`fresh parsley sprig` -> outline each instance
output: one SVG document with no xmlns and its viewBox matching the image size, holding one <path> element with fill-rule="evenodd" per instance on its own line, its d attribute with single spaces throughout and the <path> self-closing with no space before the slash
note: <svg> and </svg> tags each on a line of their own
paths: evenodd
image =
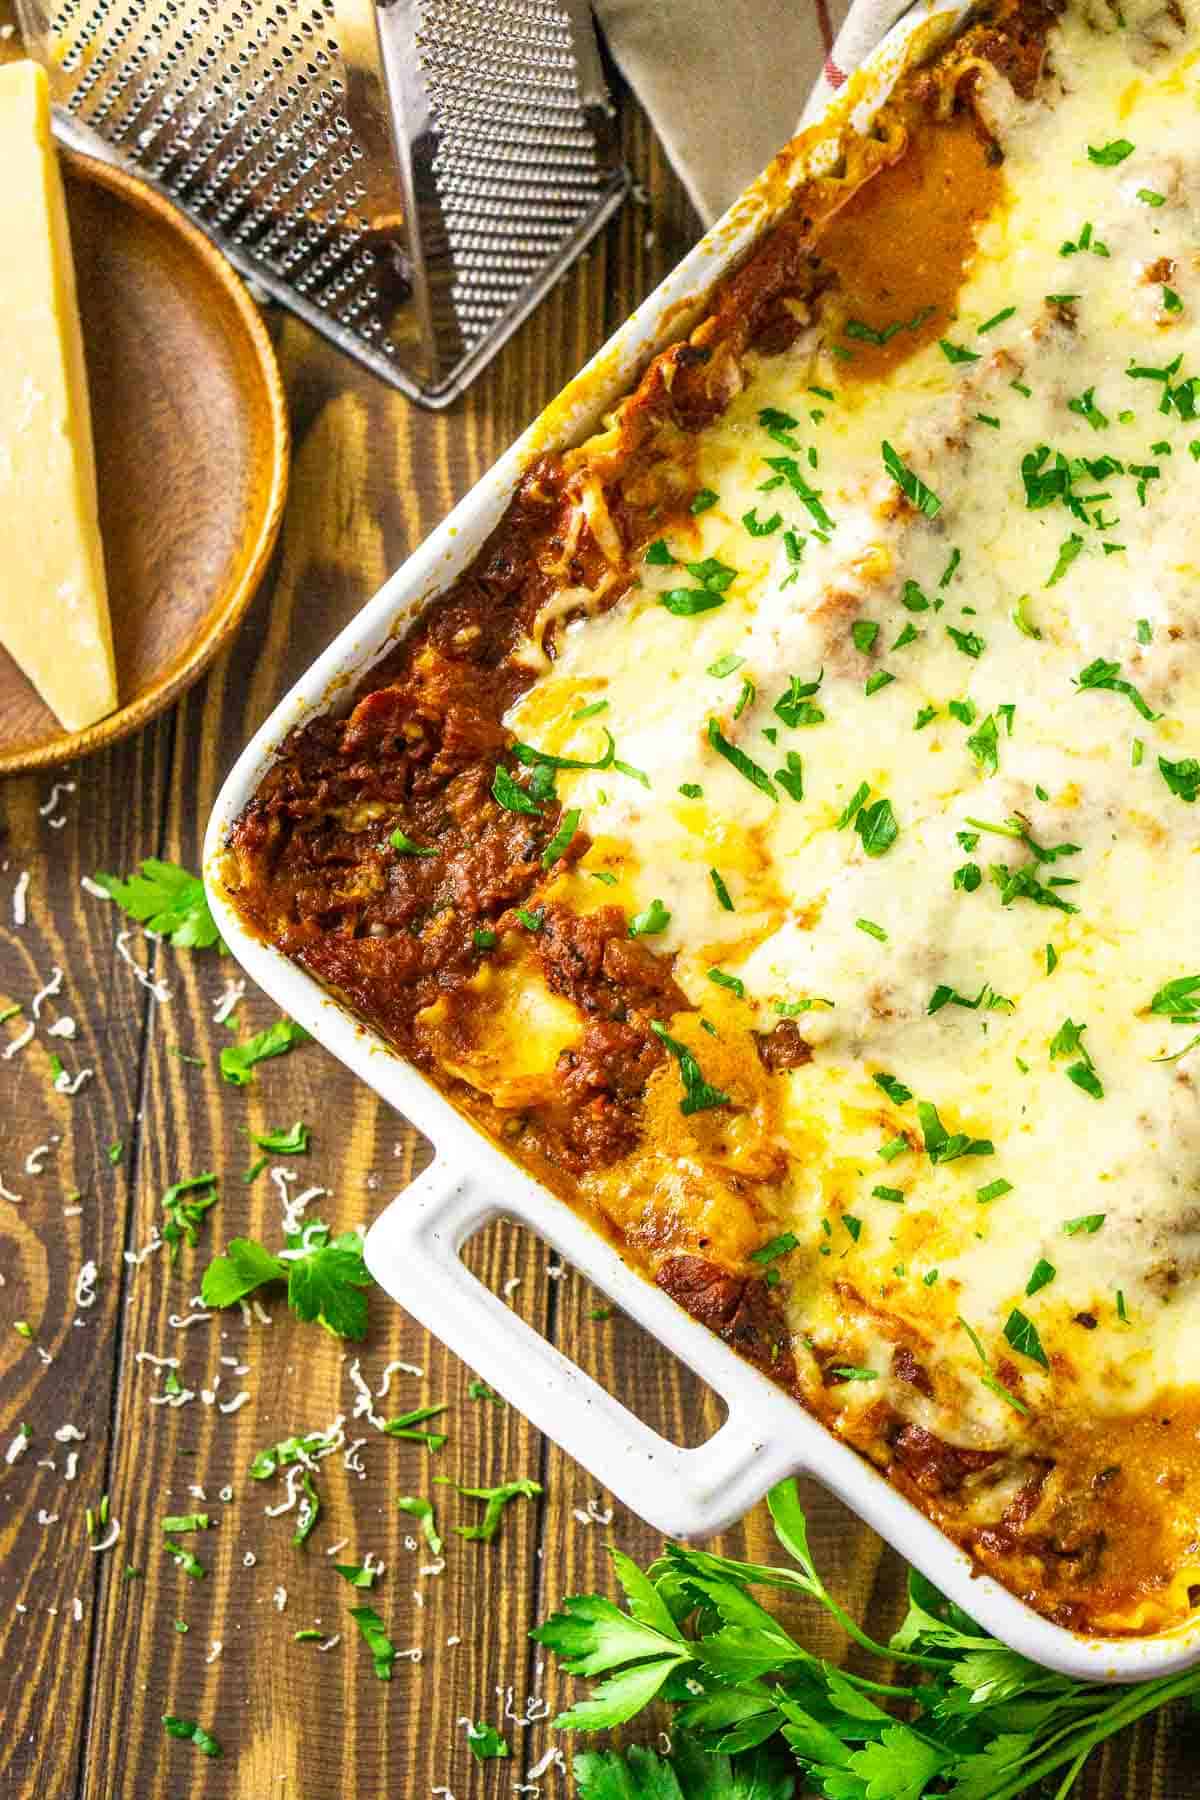
<svg viewBox="0 0 1200 1800">
<path fill-rule="evenodd" d="M 566 1671 L 593 1680 L 592 1691 L 554 1721 L 561 1730 L 592 1731 L 624 1724 L 657 1698 L 672 1705 L 669 1754 L 638 1748 L 582 1752 L 573 1762 L 581 1800 L 791 1800 L 797 1785 L 835 1800 L 917 1800 L 940 1793 L 962 1800 L 1014 1800 L 1059 1771 L 1058 1800 L 1071 1791 L 1092 1749 L 1127 1725 L 1171 1701 L 1200 1694 L 1200 1671 L 1193 1670 L 1120 1689 L 1054 1674 L 999 1644 L 915 1571 L 909 1573 L 909 1614 L 887 1646 L 870 1639 L 829 1593 L 813 1563 L 795 1482 L 776 1485 L 767 1499 L 777 1538 L 796 1566 L 747 1564 L 672 1543 L 647 1571 L 615 1548 L 610 1553 L 626 1606 L 598 1594 L 571 1596 L 532 1636 L 560 1658 Z M 879 1679 L 834 1665 L 810 1652 L 754 1597 L 754 1588 L 804 1595 L 829 1611 L 860 1647 L 884 1663 Z M 891 1678 L 896 1661 L 913 1671 L 910 1681 Z"/>
<path fill-rule="evenodd" d="M 223 953 L 226 949 L 210 911 L 202 880 L 181 867 L 157 858 L 147 858 L 124 880 L 112 874 L 98 871 L 94 879 L 124 911 L 179 948 L 203 949 L 215 946 Z"/>
<path fill-rule="evenodd" d="M 333 1238 L 329 1227 L 315 1219 L 298 1232 L 287 1234 L 283 1251 L 274 1254 L 257 1241 L 238 1237 L 230 1241 L 226 1254 L 215 1258 L 203 1275 L 201 1293 L 205 1306 L 216 1309 L 231 1306 L 267 1284 L 287 1281 L 289 1307 L 302 1321 L 318 1321 L 336 1336 L 361 1341 L 367 1330 L 368 1306 L 365 1290 L 373 1281 L 362 1258 L 362 1236 L 355 1230 Z"/>
</svg>

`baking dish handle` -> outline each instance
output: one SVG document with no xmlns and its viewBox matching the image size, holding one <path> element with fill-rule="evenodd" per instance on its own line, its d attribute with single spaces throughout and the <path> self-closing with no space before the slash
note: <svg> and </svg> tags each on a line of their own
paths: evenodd
<svg viewBox="0 0 1200 1800">
<path fill-rule="evenodd" d="M 391 1203 L 367 1234 L 364 1255 L 373 1276 L 386 1291 L 597 1479 L 613 1496 L 667 1536 L 691 1538 L 716 1533 L 742 1517 L 776 1481 L 799 1470 L 793 1403 L 674 1303 L 627 1267 L 613 1249 L 567 1207 L 531 1184 L 530 1195 L 506 1193 L 502 1203 L 477 1175 L 465 1175 L 439 1159 Z M 710 1439 L 696 1449 L 677 1446 L 652 1429 L 546 1340 L 468 1270 L 459 1255 L 465 1242 L 493 1218 L 520 1218 L 677 1354 L 726 1399 L 730 1415 Z"/>
</svg>

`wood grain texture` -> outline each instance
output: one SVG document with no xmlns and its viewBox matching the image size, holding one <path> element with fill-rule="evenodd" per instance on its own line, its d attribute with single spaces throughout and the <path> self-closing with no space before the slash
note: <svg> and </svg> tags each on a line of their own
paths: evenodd
<svg viewBox="0 0 1200 1800">
<path fill-rule="evenodd" d="M 219 1083 L 215 1057 L 227 1035 L 211 1018 L 231 966 L 133 937 L 127 947 L 171 989 L 167 1003 L 151 1002 L 115 949 L 116 912 L 79 889 L 79 875 L 158 852 L 195 867 L 205 816 L 232 755 L 316 652 L 688 244 L 696 225 L 637 107 L 624 104 L 627 152 L 647 201 L 631 203 L 459 407 L 437 418 L 419 413 L 288 320 L 272 315 L 296 439 L 290 499 L 274 564 L 234 646 L 179 705 L 136 740 L 77 767 L 75 789 L 44 817 L 50 778 L 14 778 L 0 788 L 0 1002 L 29 1001 L 56 964 L 65 970 L 63 994 L 46 1004 L 37 1040 L 0 1067 L 0 1180 L 21 1202 L 0 1201 L 0 1456 L 23 1419 L 34 1430 L 30 1449 L 0 1480 L 0 1791 L 36 1800 L 326 1800 L 336 1794 L 421 1798 L 444 1786 L 458 1800 L 505 1797 L 556 1740 L 544 1720 L 506 1724 L 513 1760 L 476 1767 L 458 1721 L 555 1709 L 572 1685 L 544 1667 L 525 1633 L 565 1593 L 609 1584 L 603 1547 L 611 1538 L 645 1561 L 658 1540 L 628 1514 L 585 1526 L 575 1515 L 606 1495 L 512 1411 L 468 1396 L 471 1373 L 376 1294 L 360 1367 L 375 1389 L 393 1359 L 423 1371 L 393 1374 L 381 1415 L 444 1400 L 450 1441 L 437 1456 L 348 1420 L 364 1444 L 361 1477 L 330 1457 L 318 1478 L 325 1512 L 305 1551 L 292 1547 L 293 1515 L 267 1516 L 285 1490 L 246 1477 L 255 1448 L 353 1411 L 352 1351 L 270 1302 L 270 1326 L 232 1314 L 179 1329 L 211 1251 L 239 1231 L 277 1237 L 282 1202 L 269 1173 L 246 1185 L 250 1130 L 309 1122 L 312 1152 L 291 1162 L 301 1185 L 327 1188 L 309 1210 L 343 1227 L 364 1221 L 421 1167 L 428 1153 L 416 1133 L 314 1045 L 264 1067 L 246 1091 Z M 625 1318 L 593 1319 L 598 1297 L 529 1235 L 499 1224 L 470 1250 L 474 1268 L 520 1312 L 668 1434 L 693 1442 L 718 1424 L 717 1403 Z M 814 1483 L 806 1485 L 815 1550 L 834 1587 L 880 1636 L 901 1609 L 901 1563 Z M 1198 1727 L 1176 1717 L 1150 1721 L 1098 1757 L 1082 1791 L 1091 1800 L 1181 1800 L 1197 1791 Z M 168 1182 L 207 1168 L 219 1172 L 222 1193 L 197 1250 L 125 1263 L 149 1238 Z M 347 1613 L 359 1597 L 334 1573 L 328 1547 L 344 1539 L 340 1561 L 378 1554 L 388 1569 L 371 1596 L 397 1646 L 423 1651 L 380 1684 Z M 475 1517 L 473 1505 L 431 1482 L 435 1471 L 476 1486 L 530 1474 L 546 1488 L 541 1502 L 516 1502 L 491 1546 L 460 1542 L 447 1528 Z M 160 1550 L 162 1516 L 199 1507 L 215 1515 L 215 1529 L 190 1539 L 209 1575 L 192 1581 Z M 66 1009 L 79 1020 L 79 1038 L 58 1047 L 68 1067 L 96 1073 L 73 1101 L 51 1091 L 44 1023 Z M 394 1503 L 404 1492 L 434 1496 L 448 1546 L 441 1574 Z M 161 1713 L 198 1717 L 227 1749 L 218 1763 L 163 1735 Z M 107 1491 L 123 1534 L 111 1553 L 88 1554 L 82 1510 Z M 179 1409 L 150 1405 L 164 1379 L 142 1353 L 179 1359 L 179 1377 L 200 1396 Z M 719 1545 L 732 1555 L 771 1556 L 763 1509 Z M 792 1614 L 806 1641 L 832 1655 L 845 1650 L 824 1614 Z M 102 1271 L 94 1308 L 75 1311 L 74 1278 L 88 1256 Z M 275 1009 L 253 992 L 237 1007 L 243 1032 L 268 1024 Z M 12 926 L 12 890 L 29 870 L 28 924 Z M 326 1654 L 292 1634 L 311 1625 L 343 1639 Z M 88 1434 L 77 1447 L 55 1443 L 53 1430 L 69 1420 Z M 50 1142 L 43 1176 L 22 1172 L 31 1148 Z M 28 1319 L 51 1364 L 10 1328 Z M 554 1770 L 539 1783 L 545 1800 L 570 1792 Z M 80 1451 L 76 1482 L 62 1480 L 67 1448 Z M 105 1154 L 118 1136 L 126 1145 L 118 1167 Z"/>
</svg>

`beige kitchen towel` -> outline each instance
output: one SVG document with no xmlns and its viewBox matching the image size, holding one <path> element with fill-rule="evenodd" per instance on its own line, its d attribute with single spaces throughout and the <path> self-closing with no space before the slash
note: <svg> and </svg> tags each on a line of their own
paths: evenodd
<svg viewBox="0 0 1200 1800">
<path fill-rule="evenodd" d="M 706 223 L 718 217 L 791 135 L 815 85 L 834 91 L 906 7 L 902 0 L 782 0 L 594 0 L 597 14 L 617 63 L 649 113 L 671 159 Z"/>
</svg>

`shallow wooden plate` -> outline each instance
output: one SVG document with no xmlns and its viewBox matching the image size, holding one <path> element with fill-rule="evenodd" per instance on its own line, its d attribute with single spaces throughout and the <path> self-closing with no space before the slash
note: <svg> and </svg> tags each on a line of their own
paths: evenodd
<svg viewBox="0 0 1200 1800">
<path fill-rule="evenodd" d="M 285 401 L 268 334 L 241 281 L 219 252 L 168 203 L 124 172 L 67 151 L 62 157 L 83 329 L 98 472 L 100 514 L 118 674 L 119 709 L 86 731 L 66 732 L 6 652 L 0 649 L 0 774 L 54 764 L 92 751 L 138 729 L 194 682 L 235 631 L 262 574 L 277 535 L 286 491 L 289 440 Z"/>
</svg>

